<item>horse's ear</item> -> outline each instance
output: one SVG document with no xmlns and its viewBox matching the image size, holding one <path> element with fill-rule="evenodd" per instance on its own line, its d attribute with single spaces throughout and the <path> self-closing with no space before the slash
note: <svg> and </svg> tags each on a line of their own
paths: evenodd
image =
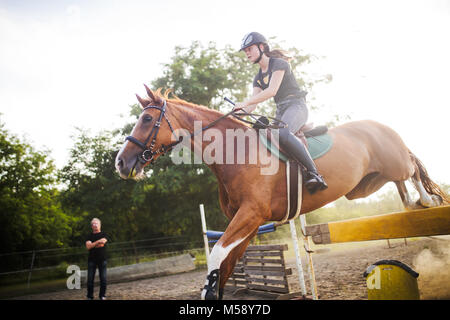
<svg viewBox="0 0 450 320">
<path fill-rule="evenodd" d="M 152 90 L 148 88 L 148 86 L 144 84 L 144 86 L 146 90 L 147 94 L 152 101 L 157 104 L 160 104 L 158 103 L 162 101 L 161 100 L 157 95 L 156 97 Z"/>
<path fill-rule="evenodd" d="M 154 101 L 155 99 L 155 97 L 151 89 L 150 90 L 146 84 L 144 84 L 144 86 L 149 97 L 150 98 Z"/>
<path fill-rule="evenodd" d="M 143 99 L 137 94 L 136 95 L 136 96 L 139 102 L 144 109 L 149 103 L 150 102 L 146 101 Z"/>
</svg>

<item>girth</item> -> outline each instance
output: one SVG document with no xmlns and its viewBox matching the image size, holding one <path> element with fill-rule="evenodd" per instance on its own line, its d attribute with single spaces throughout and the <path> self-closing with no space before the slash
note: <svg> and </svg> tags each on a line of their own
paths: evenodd
<svg viewBox="0 0 450 320">
<path fill-rule="evenodd" d="M 290 160 L 286 162 L 286 183 L 287 187 L 286 191 L 287 195 L 287 208 L 285 216 L 281 222 L 284 223 L 285 221 L 293 219 L 299 216 L 301 210 L 302 200 L 302 174 L 300 165 L 294 160 Z"/>
</svg>

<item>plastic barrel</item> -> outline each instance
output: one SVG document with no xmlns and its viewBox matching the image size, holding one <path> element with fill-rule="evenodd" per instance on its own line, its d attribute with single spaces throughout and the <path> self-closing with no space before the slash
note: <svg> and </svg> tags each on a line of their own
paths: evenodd
<svg viewBox="0 0 450 320">
<path fill-rule="evenodd" d="M 402 262 L 395 260 L 381 260 L 369 266 L 363 274 L 366 279 L 368 294 L 368 300 L 419 300 L 420 297 L 417 280 L 419 274 Z"/>
</svg>

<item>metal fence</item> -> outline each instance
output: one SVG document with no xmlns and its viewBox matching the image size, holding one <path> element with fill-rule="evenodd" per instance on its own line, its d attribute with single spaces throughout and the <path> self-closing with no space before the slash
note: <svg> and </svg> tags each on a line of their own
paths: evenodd
<svg viewBox="0 0 450 320">
<path fill-rule="evenodd" d="M 0 254 L 0 293 L 0 297 L 11 296 L 7 294 L 8 288 L 19 293 L 25 293 L 35 284 L 67 279 L 67 268 L 71 265 L 77 265 L 83 270 L 87 269 L 87 264 L 88 250 L 83 246 L 78 247 L 73 247 L 6 253 Z M 163 237 L 131 241 L 109 243 L 107 248 L 108 262 L 108 267 L 112 267 L 150 261 L 187 252 L 194 256 L 200 254 L 204 253 L 203 244 L 201 240 L 197 242 L 188 242 L 186 238 L 182 237 Z"/>
</svg>

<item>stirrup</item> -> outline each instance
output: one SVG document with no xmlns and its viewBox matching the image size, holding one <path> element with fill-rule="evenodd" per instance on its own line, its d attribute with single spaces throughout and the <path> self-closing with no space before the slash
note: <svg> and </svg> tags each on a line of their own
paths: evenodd
<svg viewBox="0 0 450 320">
<path fill-rule="evenodd" d="M 308 175 L 308 179 L 309 180 L 305 181 L 305 186 L 309 193 L 313 194 L 320 190 L 324 190 L 328 188 L 328 186 L 324 180 L 322 176 L 315 172 L 310 171 L 306 174 Z"/>
</svg>

